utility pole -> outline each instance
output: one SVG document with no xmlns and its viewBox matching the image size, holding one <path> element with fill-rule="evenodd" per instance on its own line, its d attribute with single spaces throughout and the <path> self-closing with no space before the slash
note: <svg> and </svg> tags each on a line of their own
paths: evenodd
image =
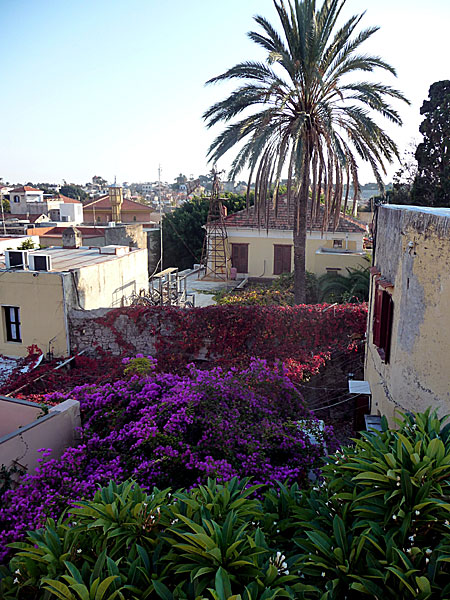
<svg viewBox="0 0 450 600">
<path fill-rule="evenodd" d="M 3 190 L 1 190 L 0 193 L 1 211 L 2 215 L 3 229 L 4 234 L 6 237 L 6 229 L 4 212 L 3 199 Z"/>
<path fill-rule="evenodd" d="M 162 272 L 163 268 L 163 242 L 162 219 L 162 208 L 161 185 L 161 166 L 159 163 L 158 172 L 158 193 L 159 197 L 160 219 L 160 269 Z"/>
</svg>

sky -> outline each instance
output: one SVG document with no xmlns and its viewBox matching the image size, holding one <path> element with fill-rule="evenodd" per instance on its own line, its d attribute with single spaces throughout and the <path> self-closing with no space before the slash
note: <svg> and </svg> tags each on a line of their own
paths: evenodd
<svg viewBox="0 0 450 600">
<path fill-rule="evenodd" d="M 9 182 L 68 182 L 85 183 L 97 174 L 111 181 L 145 182 L 157 180 L 159 164 L 162 180 L 170 182 L 180 173 L 196 176 L 210 171 L 206 155 L 209 146 L 222 127 L 206 130 L 202 115 L 209 106 L 225 97 L 234 87 L 227 84 L 204 86 L 207 80 L 243 60 L 264 60 L 263 52 L 245 34 L 256 27 L 252 16 L 261 14 L 279 28 L 272 0 L 173 0 L 166 2 L 154 0 L 0 0 L 0 69 L 3 91 L 0 97 L 1 132 L 0 157 L 0 177 Z M 404 120 L 402 128 L 383 123 L 402 153 L 413 140 L 420 141 L 420 107 L 432 82 L 449 78 L 448 27 L 450 23 L 450 1 L 439 0 L 347 0 L 343 17 L 366 11 L 361 26 L 379 25 L 381 29 L 361 48 L 380 56 L 396 68 L 398 78 L 382 73 L 376 78 L 401 90 L 411 102 L 410 107 L 402 103 L 396 106 Z M 366 166 L 360 165 L 360 179 L 363 183 L 375 180 Z M 218 169 L 227 169 L 233 157 L 232 151 L 218 165 Z M 399 165 L 394 163 L 388 170 L 385 182 L 389 182 Z"/>
</svg>

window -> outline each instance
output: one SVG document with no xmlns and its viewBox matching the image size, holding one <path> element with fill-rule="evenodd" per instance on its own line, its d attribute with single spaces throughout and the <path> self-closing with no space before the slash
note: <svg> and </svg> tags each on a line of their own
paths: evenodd
<svg viewBox="0 0 450 600">
<path fill-rule="evenodd" d="M 14 202 L 16 203 L 20 203 L 20 196 L 16 195 L 14 197 Z"/>
<path fill-rule="evenodd" d="M 341 239 L 333 239 L 333 248 L 343 248 L 343 240 Z"/>
<path fill-rule="evenodd" d="M 135 214 L 133 217 L 133 221 L 136 221 L 137 219 Z"/>
<path fill-rule="evenodd" d="M 101 218 L 100 216 L 97 216 L 97 222 L 100 222 Z"/>
<path fill-rule="evenodd" d="M 274 268 L 273 272 L 275 275 L 279 275 L 283 273 L 291 273 L 291 245 L 274 245 Z"/>
<path fill-rule="evenodd" d="M 373 343 L 377 348 L 382 360 L 387 363 L 389 363 L 392 326 L 393 318 L 393 302 L 391 294 L 381 287 L 378 280 L 375 285 L 373 320 Z"/>
<path fill-rule="evenodd" d="M 232 267 L 236 268 L 238 273 L 248 273 L 248 244 L 240 244 L 232 243 L 232 255 L 231 257 Z"/>
<path fill-rule="evenodd" d="M 20 319 L 20 311 L 18 307 L 3 306 L 3 309 L 5 318 L 6 330 L 6 340 L 10 342 L 21 342 Z"/>
</svg>

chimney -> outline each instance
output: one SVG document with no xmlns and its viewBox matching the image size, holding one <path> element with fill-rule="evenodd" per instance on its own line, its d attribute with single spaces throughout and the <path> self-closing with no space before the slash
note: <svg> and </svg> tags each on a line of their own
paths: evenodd
<svg viewBox="0 0 450 600">
<path fill-rule="evenodd" d="M 74 249 L 82 247 L 82 235 L 79 229 L 72 227 L 67 227 L 62 233 L 62 244 L 63 248 L 70 249 Z"/>
</svg>

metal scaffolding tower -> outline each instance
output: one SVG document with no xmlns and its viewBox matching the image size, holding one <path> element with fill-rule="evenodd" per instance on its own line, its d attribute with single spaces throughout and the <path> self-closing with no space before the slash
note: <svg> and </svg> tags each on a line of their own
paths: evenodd
<svg viewBox="0 0 450 600">
<path fill-rule="evenodd" d="M 213 181 L 206 227 L 206 233 L 202 251 L 201 266 L 205 268 L 201 279 L 219 280 L 226 281 L 229 279 L 231 262 L 229 257 L 227 235 L 225 220 L 226 212 L 219 195 L 220 191 L 220 181 L 217 170 L 212 170 Z"/>
</svg>

